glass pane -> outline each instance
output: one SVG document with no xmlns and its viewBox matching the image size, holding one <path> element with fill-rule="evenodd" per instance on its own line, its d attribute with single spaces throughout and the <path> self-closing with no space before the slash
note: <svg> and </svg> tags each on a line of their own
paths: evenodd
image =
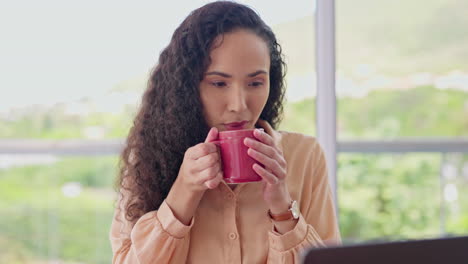
<svg viewBox="0 0 468 264">
<path fill-rule="evenodd" d="M 336 0 L 337 36 L 337 57 L 338 135 L 338 139 L 366 138 L 383 139 L 399 137 L 456 137 L 468 135 L 468 60 L 468 15 L 468 1 L 462 0 L 437 1 L 415 0 L 410 1 L 398 0 L 360 0 L 354 1 Z"/>
<path fill-rule="evenodd" d="M 109 263 L 111 259 L 111 251 L 108 236 L 113 213 L 114 202 L 116 197 L 112 187 L 116 173 L 117 163 L 117 157 L 86 157 L 64 158 L 49 156 L 11 156 L 1 155 L 2 166 L 0 173 L 0 263 L 47 263 L 51 261 L 59 263 Z M 18 164 L 17 160 L 22 160 L 22 164 Z"/>
<path fill-rule="evenodd" d="M 126 2 L 116 3 L 112 1 L 82 1 L 67 5 L 53 0 L 45 0 L 25 7 L 21 2 L 7 2 L 0 8 L 0 30 L 3 35 L 0 51 L 0 71 L 0 88 L 4 96 L 0 97 L 0 138 L 89 138 L 93 139 L 125 137 L 132 123 L 132 118 L 146 85 L 150 69 L 157 63 L 158 55 L 168 43 L 174 30 L 191 11 L 207 2 L 202 0 L 165 2 L 163 9 L 158 1 L 147 1 L 137 4 Z M 280 1 L 242 1 L 255 9 L 274 30 L 284 50 L 289 69 L 287 79 L 289 86 L 288 97 L 292 103 L 315 94 L 314 71 L 314 46 L 313 17 L 315 0 L 299 0 L 294 5 Z M 296 112 L 287 107 L 285 129 L 312 132 L 313 113 L 307 112 L 307 123 L 303 124 L 295 121 Z"/>
<path fill-rule="evenodd" d="M 132 119 L 146 84 L 149 70 L 156 64 L 159 53 L 167 44 L 174 30 L 190 11 L 207 1 L 173 1 L 164 4 L 164 9 L 156 0 L 137 4 L 127 3 L 84 1 L 64 4 L 54 0 L 46 0 L 26 6 L 19 2 L 10 2 L 0 7 L 0 30 L 3 35 L 0 51 L 0 88 L 4 96 L 0 97 L 0 138 L 85 139 L 125 138 L 132 124 Z M 111 255 L 108 233 L 113 211 L 114 193 L 112 187 L 117 167 L 117 157 L 64 157 L 28 155 L 0 155 L 0 263 L 109 263 Z M 288 104 L 285 108 L 285 120 L 280 129 L 314 134 L 314 107 L 312 98 L 315 94 L 314 63 L 313 0 L 301 0 L 294 3 L 263 1 L 242 1 L 257 10 L 275 32 L 282 47 L 288 64 L 287 91 Z"/>
<path fill-rule="evenodd" d="M 443 210 L 441 212 L 441 224 L 445 227 L 444 232 L 451 234 L 468 234 L 468 154 L 453 153 L 444 156 L 442 160 L 443 163 L 441 171 L 442 176 L 441 181 L 442 186 L 441 190 L 443 198 L 444 204 Z"/>
<path fill-rule="evenodd" d="M 315 7 L 315 1 L 307 1 L 308 3 L 304 5 L 305 10 L 311 10 L 303 17 L 296 17 L 292 20 L 273 26 L 273 29 L 282 47 L 287 67 L 286 83 L 287 87 L 286 92 L 286 103 L 284 109 L 284 117 L 279 129 L 282 130 L 298 132 L 313 135 L 315 134 L 315 99 L 316 91 L 315 68 L 315 17 L 312 13 Z M 290 6 L 284 8 L 290 9 Z"/>
<path fill-rule="evenodd" d="M 442 234 L 453 235 L 468 234 L 468 155 L 454 154 L 447 155 L 439 154 L 411 154 L 339 154 L 338 169 L 338 194 L 340 213 L 340 226 L 344 243 L 353 243 L 368 240 L 387 240 L 410 239 L 437 237 Z"/>
</svg>

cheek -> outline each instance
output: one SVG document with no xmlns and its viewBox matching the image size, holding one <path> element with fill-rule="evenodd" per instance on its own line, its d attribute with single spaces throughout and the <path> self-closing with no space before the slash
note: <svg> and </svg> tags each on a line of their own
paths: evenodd
<svg viewBox="0 0 468 264">
<path fill-rule="evenodd" d="M 252 109 L 253 110 L 259 114 L 261 113 L 268 99 L 269 93 L 269 89 L 265 89 L 254 94 L 252 97 L 251 103 Z"/>
<path fill-rule="evenodd" d="M 203 111 L 204 115 L 207 120 L 213 120 L 212 116 L 216 116 L 219 111 L 221 103 L 220 100 L 216 100 L 217 96 L 214 96 L 205 90 L 201 89 L 200 93 L 200 97 L 203 109 Z"/>
</svg>

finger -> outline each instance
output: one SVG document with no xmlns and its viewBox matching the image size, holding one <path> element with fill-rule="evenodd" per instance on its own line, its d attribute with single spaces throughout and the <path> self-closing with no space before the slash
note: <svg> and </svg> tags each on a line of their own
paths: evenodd
<svg viewBox="0 0 468 264">
<path fill-rule="evenodd" d="M 254 171 L 268 183 L 274 185 L 272 184 L 277 184 L 279 181 L 277 177 L 259 165 L 258 164 L 254 164 L 253 167 Z"/>
<path fill-rule="evenodd" d="M 255 150 L 251 148 L 249 148 L 247 152 L 249 156 L 250 156 L 262 164 L 267 168 L 271 170 L 276 176 L 280 178 L 284 178 L 285 173 L 284 170 L 279 164 L 276 160 L 269 157 L 262 153 Z"/>
<path fill-rule="evenodd" d="M 200 143 L 195 146 L 189 149 L 188 155 L 190 159 L 196 160 L 209 154 L 214 153 L 218 151 L 216 145 L 213 143 Z"/>
<path fill-rule="evenodd" d="M 274 130 L 268 122 L 262 119 L 258 119 L 257 123 L 260 127 L 264 128 L 265 132 L 270 135 L 273 135 L 274 134 Z"/>
<path fill-rule="evenodd" d="M 244 144 L 249 147 L 258 151 L 270 157 L 271 158 L 276 158 L 277 152 L 274 147 L 267 145 L 262 142 L 261 142 L 248 137 L 244 139 Z"/>
<path fill-rule="evenodd" d="M 214 179 L 206 181 L 205 184 L 206 187 L 210 189 L 214 189 L 219 185 L 223 178 L 222 172 L 218 172 L 218 173 Z"/>
<path fill-rule="evenodd" d="M 217 164 L 213 166 L 208 168 L 207 168 L 199 173 L 198 176 L 199 179 L 196 181 L 200 184 L 210 180 L 214 179 L 221 170 L 221 168 L 220 164 Z"/>
<path fill-rule="evenodd" d="M 274 139 L 270 135 L 265 132 L 260 130 L 261 129 L 255 129 L 253 134 L 255 135 L 253 136 L 261 142 L 265 143 L 266 145 L 275 146 L 275 144 Z"/>
<path fill-rule="evenodd" d="M 265 132 L 264 134 L 268 135 L 272 139 L 272 143 L 267 142 L 269 146 L 270 145 L 275 145 L 279 153 L 283 153 L 283 151 L 281 143 L 281 138 L 280 133 L 276 132 L 273 128 L 267 121 L 260 119 L 257 121 L 257 125 L 263 128 Z M 263 136 L 257 132 L 254 131 L 254 137 L 256 133 L 259 137 Z"/>
<path fill-rule="evenodd" d="M 216 127 L 212 127 L 208 133 L 208 134 L 205 140 L 205 143 L 214 141 L 215 140 L 218 138 L 218 129 Z"/>
<path fill-rule="evenodd" d="M 195 164 L 197 170 L 200 171 L 213 166 L 220 162 L 220 156 L 218 152 L 216 151 L 202 157 L 196 160 Z"/>
</svg>

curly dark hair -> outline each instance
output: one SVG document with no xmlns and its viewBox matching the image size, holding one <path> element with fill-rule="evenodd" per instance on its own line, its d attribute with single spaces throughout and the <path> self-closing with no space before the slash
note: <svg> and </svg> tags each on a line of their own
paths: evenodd
<svg viewBox="0 0 468 264">
<path fill-rule="evenodd" d="M 260 118 L 268 121 L 275 129 L 281 120 L 283 111 L 285 65 L 280 46 L 270 27 L 265 24 L 256 12 L 244 5 L 227 1 L 220 1 L 207 4 L 191 12 L 175 31 L 168 46 L 161 53 L 157 64 L 152 72 L 138 112 L 135 118 L 119 160 L 119 175 L 116 184 L 121 194 L 125 193 L 126 204 L 122 205 L 126 213 L 124 218 L 133 223 L 144 214 L 150 211 L 157 210 L 168 194 L 177 176 L 186 150 L 190 147 L 204 141 L 209 129 L 203 115 L 203 106 L 200 99 L 199 86 L 210 63 L 209 55 L 215 38 L 238 29 L 250 30 L 266 42 L 270 52 L 270 93 Z"/>
</svg>

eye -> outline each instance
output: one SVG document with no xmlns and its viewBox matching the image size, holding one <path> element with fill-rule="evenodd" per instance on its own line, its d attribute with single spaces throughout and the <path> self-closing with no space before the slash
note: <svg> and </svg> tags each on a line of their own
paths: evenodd
<svg viewBox="0 0 468 264">
<path fill-rule="evenodd" d="M 249 83 L 249 86 L 255 87 L 259 87 L 263 85 L 263 82 L 258 81 L 254 81 L 254 82 Z"/>
<path fill-rule="evenodd" d="M 227 85 L 226 82 L 220 81 L 218 82 L 211 82 L 211 86 L 212 84 L 213 86 L 221 88 L 226 86 Z"/>
</svg>

